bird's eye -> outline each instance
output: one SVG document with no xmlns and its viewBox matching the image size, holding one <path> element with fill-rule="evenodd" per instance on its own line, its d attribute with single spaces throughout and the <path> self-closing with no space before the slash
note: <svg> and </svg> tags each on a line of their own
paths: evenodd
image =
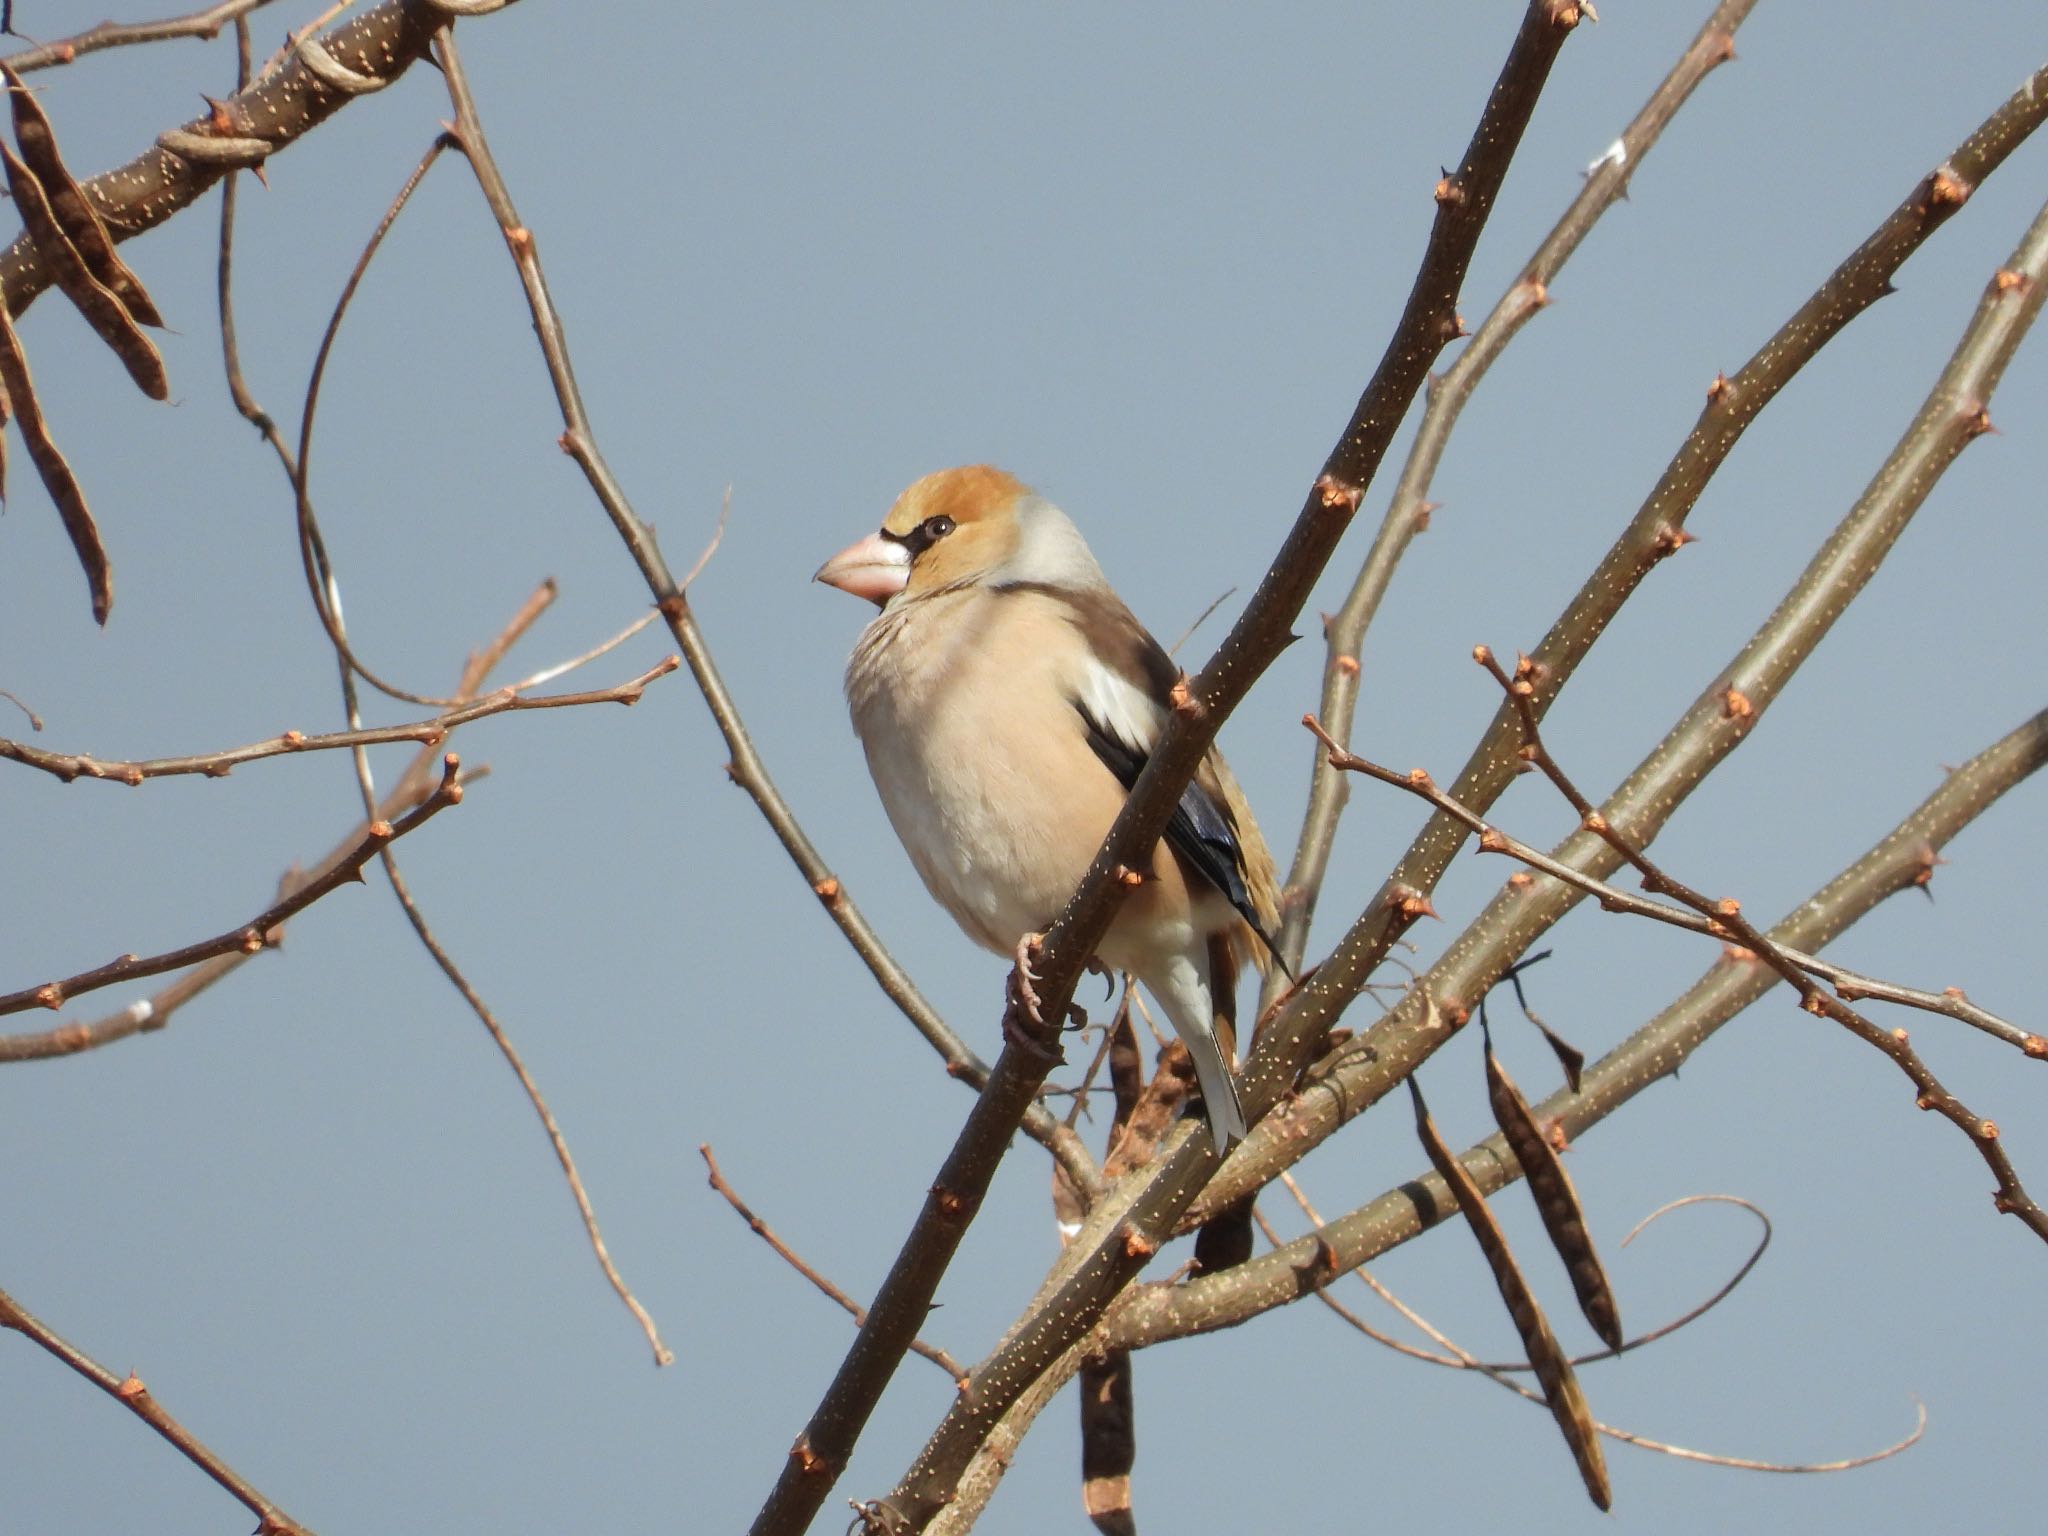
<svg viewBox="0 0 2048 1536">
<path fill-rule="evenodd" d="M 953 519 L 944 515 L 938 515 L 925 520 L 921 527 L 927 543 L 943 537 L 954 531 L 956 525 Z"/>
</svg>

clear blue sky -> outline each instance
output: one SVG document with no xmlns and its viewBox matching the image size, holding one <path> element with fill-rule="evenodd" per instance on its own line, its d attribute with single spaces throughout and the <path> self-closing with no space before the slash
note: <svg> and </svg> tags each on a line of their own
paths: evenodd
<svg viewBox="0 0 2048 1536">
<path fill-rule="evenodd" d="M 706 1190 L 695 1147 L 709 1141 L 756 1210 L 853 1293 L 875 1287 L 971 1101 L 878 994 L 722 766 L 724 748 L 685 676 L 634 708 L 524 715 L 467 728 L 455 744 L 493 776 L 400 851 L 426 912 L 508 1023 L 571 1139 L 615 1256 L 680 1357 L 658 1372 L 592 1263 L 548 1148 L 516 1087 L 377 883 L 338 893 L 166 1031 L 73 1060 L 0 1069 L 0 1284 L 115 1371 L 130 1368 L 254 1482 L 318 1531 L 733 1531 L 750 1517 L 852 1332 Z M 840 875 L 946 1017 L 993 1055 L 1003 967 L 962 939 L 921 890 L 876 803 L 840 700 L 840 670 L 865 610 L 808 577 L 926 469 L 989 458 L 1065 505 L 1138 615 L 1168 640 L 1234 586 L 1187 656 L 1204 658 L 1266 564 L 1379 351 L 1521 6 L 714 7 L 526 2 L 459 34 L 497 153 L 544 257 L 603 447 L 678 566 L 695 557 L 732 486 L 731 527 L 692 598 L 769 767 Z M 1666 1199 L 1725 1189 L 1770 1210 L 1778 1242 L 1732 1301 L 1679 1337 L 1585 1376 L 1596 1414 L 1709 1451 L 1804 1462 L 1874 1450 L 1930 1412 L 1925 1443 L 1885 1465 L 1829 1478 L 1769 1478 L 1613 1448 L 1614 1527 L 1590 1510 L 1549 1419 L 1482 1382 L 1391 1357 L 1310 1305 L 1138 1359 L 1137 1514 L 1148 1530 L 1628 1531 L 2026 1529 L 2038 1519 L 2042 1245 L 1991 1210 L 1985 1169 L 1887 1063 L 1775 997 L 1580 1145 L 1571 1161 L 1633 1328 L 1663 1319 L 1717 1286 L 1751 1241 L 1735 1212 L 1685 1213 L 1621 1253 L 1620 1233 Z M 1767 0 L 1470 406 L 1366 657 L 1360 750 L 1448 777 L 1495 704 L 1470 648 L 1532 645 L 1654 480 L 1703 398 L 2042 56 L 2040 7 Z M 22 330 L 57 436 L 81 471 L 116 560 L 119 600 L 100 634 L 51 509 L 19 461 L 0 535 L 0 681 L 44 716 L 43 746 L 140 757 L 337 725 L 333 665 L 305 600 L 282 478 L 225 398 L 214 323 L 214 200 L 126 249 L 168 316 L 172 405 L 150 405 L 60 303 L 38 302 Z M 640 613 L 646 594 L 569 462 L 509 262 L 464 169 L 439 167 L 366 283 L 324 396 L 313 484 L 363 655 L 435 692 L 544 575 L 563 592 L 515 668 L 574 655 Z M 1863 850 L 1961 761 L 2040 707 L 2048 343 L 2036 336 L 2009 370 L 1993 418 L 1812 664 L 1658 845 L 1674 872 L 1773 918 Z M 1617 782 L 1750 633 L 1878 465 L 2048 189 L 2048 144 L 2025 146 L 1749 434 L 1692 519 L 1701 541 L 1656 573 L 1552 715 L 1551 745 L 1589 788 Z M 0 770 L 0 990 L 219 931 L 260 909 L 286 866 L 330 847 L 354 814 L 348 762 L 328 754 L 129 789 Z M 319 330 L 362 241 L 449 106 L 420 68 L 277 159 L 244 197 L 238 297 L 251 386 L 292 421 Z M 121 1410 L 20 1340 L 0 1339 L 0 1533 L 236 1533 L 249 1517 Z M 2037 1028 L 2044 786 L 2027 785 L 1955 844 L 1930 902 L 1900 897 L 1840 944 L 1846 963 L 1972 997 Z M 1472 272 L 1463 308 L 1482 315 L 1710 8 L 1613 0 L 1567 47 Z M 117 165 L 233 80 L 225 42 L 94 55 L 36 80 L 79 172 Z M 1605 1050 L 1685 987 L 1713 956 L 1700 940 L 1583 911 L 1559 928 L 1533 1000 L 1587 1051 Z M 929 1335 L 965 1360 L 984 1354 L 1053 1256 L 1043 1154 L 1020 1143 L 943 1287 Z M 1223 741 L 1284 863 L 1305 792 L 1321 650 L 1312 614 Z M 2048 1070 L 1943 1020 L 1900 1022 L 2048 1195 Z M 1471 1239 L 1453 1228 L 1387 1258 L 1377 1273 L 1467 1345 L 1499 1358 L 1514 1340 Z M 998 1534 L 1083 1531 L 1071 1400 L 1045 1415 L 981 1526 Z M 1326 1213 L 1365 1201 L 1423 1166 L 1404 1111 L 1366 1116 L 1301 1170 Z M 1339 932 L 1418 824 L 1408 798 L 1358 787 L 1311 951 Z M 910 1360 L 817 1528 L 894 1482 L 952 1390 Z M 1424 1070 L 1437 1116 L 1460 1145 L 1487 1128 L 1475 1039 Z M 1415 941 L 1429 960 L 1505 872 L 1465 858 Z M 1570 1343 L 1586 1340 L 1518 1191 L 1499 1203 Z M 1570 812 L 1525 782 L 1499 808 L 1510 830 L 1547 845 Z M 1316 598 L 1334 608 L 1392 488 L 1388 474 Z M 664 652 L 652 633 L 582 676 L 622 680 Z M 1525 1087 L 1553 1081 L 1533 1037 L 1502 1040 Z M 88 16 L 24 0 L 17 21 L 48 34 Z M 257 13 L 262 47 L 315 8 L 284 3 Z"/>
</svg>

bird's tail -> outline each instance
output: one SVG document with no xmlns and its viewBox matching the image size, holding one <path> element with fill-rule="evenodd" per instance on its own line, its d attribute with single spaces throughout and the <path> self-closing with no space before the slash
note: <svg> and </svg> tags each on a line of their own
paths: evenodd
<svg viewBox="0 0 2048 1536">
<path fill-rule="evenodd" d="M 1205 944 L 1204 965 L 1191 956 L 1177 954 L 1141 979 L 1163 1008 L 1191 1056 L 1217 1150 L 1222 1155 L 1249 1133 L 1233 1072 L 1236 965 L 1230 963 L 1228 943 L 1220 934 L 1213 944 Z"/>
</svg>

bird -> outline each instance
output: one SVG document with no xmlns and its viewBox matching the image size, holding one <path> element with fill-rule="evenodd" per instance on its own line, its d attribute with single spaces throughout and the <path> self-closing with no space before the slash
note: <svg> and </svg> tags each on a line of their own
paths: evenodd
<svg viewBox="0 0 2048 1536">
<path fill-rule="evenodd" d="M 931 895 L 973 942 L 1015 958 L 1028 1007 L 1031 950 L 1074 893 L 1169 719 L 1180 670 L 1114 591 L 1076 526 L 1059 508 L 1003 469 L 974 464 L 924 475 L 899 496 L 878 529 L 824 562 L 814 579 L 879 605 L 854 645 L 844 678 L 851 719 L 888 819 Z M 1262 970 L 1276 953 L 1278 886 L 1273 861 L 1239 785 L 1213 744 L 1180 799 L 1168 828 L 1097 949 L 1097 961 L 1134 976 L 1160 1005 L 1190 1053 L 1218 1155 L 1249 1133 L 1234 1077 L 1236 982 L 1245 960 Z"/>
</svg>

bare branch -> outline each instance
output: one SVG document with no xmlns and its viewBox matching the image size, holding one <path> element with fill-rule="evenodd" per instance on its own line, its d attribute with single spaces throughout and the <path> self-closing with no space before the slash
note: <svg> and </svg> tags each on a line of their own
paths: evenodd
<svg viewBox="0 0 2048 1536">
<path fill-rule="evenodd" d="M 1910 887 L 1926 848 L 1940 848 L 2048 761 L 2048 712 L 2041 713 L 1971 759 L 1860 859 L 1793 910 L 1769 932 L 1774 943 L 1821 947 L 1833 940 L 1889 895 Z M 1579 1091 L 1560 1090 L 1535 1108 L 1544 1121 L 1574 1140 L 1654 1083 L 1673 1073 L 1720 1027 L 1776 984 L 1777 977 L 1759 964 L 1724 957 L 1686 993 L 1584 1072 Z M 1168 1294 L 1145 1287 L 1122 1299 L 1098 1331 L 1098 1347 L 1140 1347 L 1185 1333 L 1230 1326 L 1309 1293 L 1303 1274 L 1316 1259 L 1311 1243 L 1297 1242 L 1218 1277 L 1196 1279 Z M 1450 1193 L 1432 1174 L 1421 1174 L 1323 1226 L 1315 1239 L 1332 1253 L 1337 1273 L 1366 1263 L 1424 1231 L 1418 1189 L 1441 1210 Z M 1520 1175 L 1498 1135 L 1467 1149 L 1459 1158 L 1481 1189 L 1491 1194 Z M 1237 1195 L 1224 1177 L 1187 1214 L 1182 1225 L 1191 1228 Z"/>
<path fill-rule="evenodd" d="M 1728 943 L 1729 933 L 1717 916 L 1640 897 L 1500 831 L 1476 811 L 1442 791 L 1424 770 L 1398 771 L 1338 748 L 1314 716 L 1305 716 L 1303 724 L 1324 742 L 1334 768 L 1360 774 L 1412 793 L 1477 834 L 1477 852 L 1504 855 L 1596 899 L 1605 911 L 1645 918 Z M 1875 998 L 1958 1019 L 2021 1050 L 2032 1059 L 2048 1058 L 2048 1040 L 1971 1003 L 1955 987 L 1936 993 L 1873 978 L 1788 945 L 1777 945 L 1776 951 L 1804 972 L 1836 986 L 1842 998 Z M 1932 850 L 1925 852 L 1912 883 L 1921 886 L 1932 870 Z M 1588 806 L 1581 814 L 1599 815 Z M 1510 889 L 1522 889 L 1511 879 Z"/>
<path fill-rule="evenodd" d="M 362 867 L 380 850 L 462 799 L 463 791 L 458 778 L 459 760 L 453 752 L 445 756 L 442 782 L 422 804 L 396 822 L 371 821 L 356 846 L 330 869 L 282 898 L 247 923 L 215 937 L 144 959 L 131 954 L 79 974 L 0 996 L 0 1016 L 39 1007 L 55 1009 L 74 996 L 141 977 L 159 974 L 232 953 L 253 954 L 276 942 L 280 925 L 341 885 L 360 880 Z"/>
<path fill-rule="evenodd" d="M 1041 991 L 1047 1018 L 1062 1019 L 1081 968 L 1105 933 L 1124 890 L 1117 871 L 1140 865 L 1225 718 L 1291 639 L 1292 625 L 1342 536 L 1434 358 L 1460 331 L 1456 305 L 1466 269 L 1529 118 L 1580 9 L 1561 0 L 1532 0 L 1460 166 L 1436 185 L 1437 213 L 1408 300 L 1381 359 L 1275 560 L 1215 657 L 1187 687 L 1079 890 L 1046 937 Z M 1213 1169 L 1216 1155 L 1204 1138 L 1181 1133 L 1164 1150 L 1140 1203 L 1105 1212 L 1066 1253 L 1024 1319 L 988 1361 L 869 1523 L 875 1529 L 920 1531 L 951 1500 L 977 1449 L 1015 1401 L 1084 1334 L 1129 1281 Z M 879 1342 L 849 1356 L 753 1526 L 755 1536 L 793 1531 L 809 1523 L 901 1352 Z M 938 1181 L 939 1189 L 977 1199 L 1018 1116 L 1043 1079 L 1045 1064 L 1013 1042 L 1007 1048 Z M 959 1233 L 929 1203 L 897 1262 L 905 1299 L 920 1313 Z M 1254 1119 L 1277 1098 L 1278 1085 L 1247 1080 L 1247 1107 Z"/>
<path fill-rule="evenodd" d="M 715 663 L 685 595 L 660 552 L 651 528 L 642 522 L 602 456 L 575 381 L 565 333 L 548 291 L 532 232 L 524 226 L 489 149 L 462 66 L 451 40 L 440 57 L 456 113 L 456 139 L 472 167 L 517 268 L 565 426 L 559 443 L 582 470 L 596 498 L 637 565 L 732 754 L 725 771 L 751 797 L 803 877 L 884 992 L 941 1057 L 950 1075 L 977 1088 L 988 1080 L 988 1068 L 940 1016 L 893 957 L 809 839 L 766 770 Z M 1022 1129 L 1049 1150 L 1083 1187 L 1092 1188 L 1099 1178 L 1081 1138 L 1036 1102 L 1023 1114 Z"/>
<path fill-rule="evenodd" d="M 698 1149 L 707 1167 L 709 1186 L 725 1200 L 750 1229 L 799 1274 L 823 1294 L 852 1316 L 857 1326 L 865 1321 L 868 1311 L 807 1262 L 783 1241 L 738 1195 L 724 1176 L 709 1145 L 701 1143 Z M 918 1339 L 911 1346 L 912 1351 L 936 1364 L 954 1379 L 956 1386 L 965 1387 L 967 1373 L 950 1354 Z"/>
<path fill-rule="evenodd" d="M 216 778 L 227 776 L 237 765 L 270 757 L 408 741 L 438 746 L 452 729 L 475 720 L 502 713 L 572 707 L 601 703 L 636 704 L 648 684 L 680 667 L 680 658 L 671 655 L 632 680 L 609 688 L 535 697 L 515 693 L 512 686 L 429 719 L 404 724 L 360 730 L 310 734 L 294 730 L 237 748 L 191 756 L 131 761 L 95 758 L 84 754 L 58 754 L 0 737 L 0 760 L 12 760 L 70 782 L 81 778 L 138 785 L 148 779 L 193 774 Z"/>
<path fill-rule="evenodd" d="M 289 145 L 357 97 L 385 87 L 425 53 L 430 39 L 455 11 L 498 8 L 459 6 L 456 0 L 387 0 L 320 36 L 301 39 L 286 62 L 201 117 L 159 135 L 156 144 L 129 163 L 92 179 L 84 187 L 116 242 L 133 237 L 181 212 L 231 169 L 253 167 Z M 50 283 L 50 274 L 26 234 L 0 252 L 0 293 L 11 313 L 18 314 Z M 16 55 L 16 69 L 35 67 Z"/>
<path fill-rule="evenodd" d="M 1319 712 L 1340 742 L 1347 742 L 1360 685 L 1363 639 L 1404 551 L 1431 518 L 1428 490 L 1465 404 L 1495 360 L 1529 320 L 1549 303 L 1549 286 L 1599 219 L 1625 192 L 1636 170 L 1706 75 L 1733 56 L 1733 37 L 1756 0 L 1721 0 L 1684 53 L 1586 179 L 1584 186 L 1445 374 L 1432 382 L 1420 425 L 1378 533 L 1342 607 L 1325 621 L 1327 656 Z M 1282 911 L 1281 952 L 1291 965 L 1300 966 L 1343 807 L 1343 780 L 1318 758 Z M 1269 977 L 1261 1008 L 1277 995 L 1278 975 Z"/>
<path fill-rule="evenodd" d="M 76 1349 L 0 1290 L 0 1326 L 17 1331 L 132 1411 L 177 1450 L 259 1518 L 258 1536 L 313 1536 L 309 1530 L 291 1518 L 212 1451 L 157 1402 L 135 1373 L 120 1379 Z"/>
<path fill-rule="evenodd" d="M 221 0 L 217 3 L 180 16 L 153 21 L 122 23 L 106 21 L 70 37 L 20 50 L 0 60 L 19 74 L 73 62 L 83 55 L 109 48 L 185 38 L 212 40 L 229 21 L 240 21 L 250 12 L 267 4 L 272 0 Z"/>
</svg>

